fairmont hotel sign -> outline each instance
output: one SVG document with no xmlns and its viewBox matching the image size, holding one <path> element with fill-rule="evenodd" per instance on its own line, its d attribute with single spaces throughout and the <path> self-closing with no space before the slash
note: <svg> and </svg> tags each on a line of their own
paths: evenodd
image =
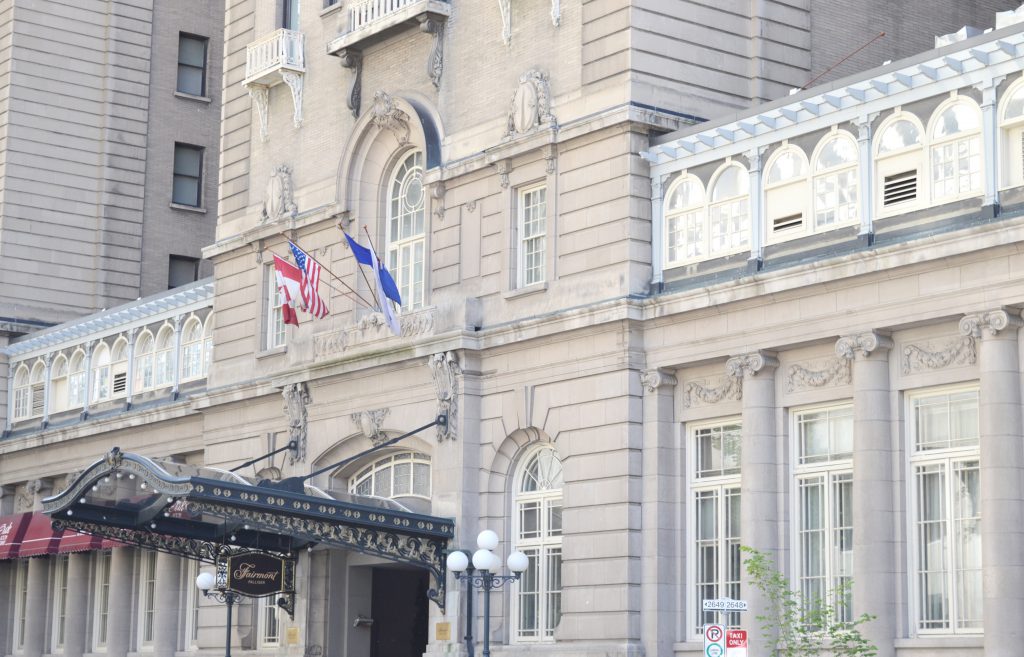
<svg viewBox="0 0 1024 657">
<path fill-rule="evenodd" d="M 284 591 L 284 582 L 285 560 L 268 554 L 254 553 L 231 556 L 227 564 L 227 589 L 239 593 L 253 597 L 265 596 Z"/>
</svg>

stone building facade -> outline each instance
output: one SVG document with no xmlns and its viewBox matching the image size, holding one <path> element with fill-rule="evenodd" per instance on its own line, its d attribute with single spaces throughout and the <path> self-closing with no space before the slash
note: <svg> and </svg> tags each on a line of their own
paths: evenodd
<svg viewBox="0 0 1024 657">
<path fill-rule="evenodd" d="M 812 44 L 836 24 L 816 22 L 815 3 L 759 3 L 756 17 L 712 3 L 505 2 L 231 2 L 227 4 L 218 232 L 205 251 L 214 279 L 16 340 L 4 350 L 12 365 L 2 476 L 6 515 L 30 511 L 112 447 L 183 464 L 228 469 L 294 439 L 297 448 L 245 471 L 270 481 L 328 468 L 311 482 L 324 491 L 391 498 L 413 511 L 456 520 L 453 547 L 470 547 L 481 528 L 498 532 L 502 556 L 517 548 L 532 558 L 525 579 L 490 599 L 493 654 L 699 655 L 702 598 L 732 595 L 760 606 L 735 564 L 739 544 L 762 548 L 810 594 L 852 579 L 852 609 L 880 616 L 868 627 L 882 655 L 1015 655 L 1021 490 L 1018 213 L 1024 168 L 1019 159 L 1024 33 L 1018 12 L 1000 14 L 995 30 L 789 96 L 821 68 Z M 9 586 L 10 652 L 17 654 L 216 651 L 224 642 L 224 610 L 194 592 L 194 563 L 125 547 L 60 556 L 59 544 L 49 557 L 0 561 Z M 261 602 L 240 603 L 232 630 L 236 647 L 255 655 L 453 654 L 466 631 L 465 588 L 448 575 L 444 610 L 426 600 L 422 573 L 352 550 L 315 546 L 299 555 L 295 618 Z M 328 318 L 283 325 L 271 262 L 290 238 L 323 264 Z M 340 231 L 377 247 L 403 294 L 400 337 L 365 303 L 374 293 Z M 82 388 L 53 385 L 52 363 L 82 354 L 124 354 L 83 364 Z M 705 24 L 735 23 L 735 59 L 713 53 L 723 35 L 691 25 L 690 10 Z M 364 457 L 364 450 L 426 424 L 442 412 L 450 421 Z M 991 24 L 994 8 L 978 2 L 974 23 Z M 959 19 L 963 3 L 921 20 Z M 80 629 L 76 644 L 57 643 L 60 632 Z M 125 389 L 104 391 L 119 373 Z"/>
</svg>

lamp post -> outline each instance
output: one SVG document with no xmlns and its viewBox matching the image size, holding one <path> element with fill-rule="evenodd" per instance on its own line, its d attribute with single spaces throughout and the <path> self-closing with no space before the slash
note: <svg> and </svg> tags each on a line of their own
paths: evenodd
<svg viewBox="0 0 1024 657">
<path fill-rule="evenodd" d="M 201 590 L 204 596 L 226 604 L 227 610 L 226 635 L 225 648 L 225 657 L 231 657 L 231 634 L 232 612 L 233 605 L 236 601 L 238 596 L 233 591 L 220 589 L 214 589 L 215 579 L 212 573 L 205 571 L 198 575 L 195 582 L 197 587 Z"/>
<path fill-rule="evenodd" d="M 512 575 L 497 574 L 501 567 L 501 560 L 492 550 L 497 548 L 499 541 L 497 534 L 491 530 L 483 530 L 477 537 L 477 549 L 470 560 L 469 551 L 457 550 L 448 554 L 446 561 L 447 568 L 455 574 L 456 580 L 467 582 L 467 601 L 466 605 L 467 631 L 465 638 L 469 657 L 474 657 L 474 643 L 472 634 L 473 618 L 472 601 L 475 587 L 483 590 L 484 613 L 483 644 L 483 657 L 490 657 L 490 594 L 493 589 L 500 588 L 506 584 L 518 580 L 529 565 L 528 557 L 523 552 L 513 551 L 509 556 L 506 563 Z"/>
</svg>

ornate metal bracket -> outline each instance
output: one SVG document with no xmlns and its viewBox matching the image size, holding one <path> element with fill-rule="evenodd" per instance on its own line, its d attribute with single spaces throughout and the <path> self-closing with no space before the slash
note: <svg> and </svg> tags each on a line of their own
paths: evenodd
<svg viewBox="0 0 1024 657">
<path fill-rule="evenodd" d="M 363 65 L 362 53 L 354 50 L 345 49 L 339 52 L 338 55 L 342 68 L 354 69 L 354 74 L 348 100 L 347 105 L 352 112 L 354 117 L 358 118 L 360 113 L 361 97 L 361 77 Z"/>
</svg>

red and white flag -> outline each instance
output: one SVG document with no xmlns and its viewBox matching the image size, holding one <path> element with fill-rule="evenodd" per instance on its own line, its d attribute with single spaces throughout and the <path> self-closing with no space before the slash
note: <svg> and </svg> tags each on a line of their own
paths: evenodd
<svg viewBox="0 0 1024 657">
<path fill-rule="evenodd" d="M 274 255 L 274 263 L 277 286 L 281 300 L 282 317 L 285 324 L 300 325 L 295 307 L 302 307 L 302 296 L 301 289 L 303 277 L 302 272 L 294 265 Z"/>
<path fill-rule="evenodd" d="M 328 314 L 328 309 L 326 304 L 319 294 L 318 287 L 322 268 L 319 263 L 290 240 L 289 245 L 295 259 L 298 268 L 302 274 L 302 282 L 301 289 L 302 299 L 308 312 L 316 318 L 320 319 Z"/>
</svg>

